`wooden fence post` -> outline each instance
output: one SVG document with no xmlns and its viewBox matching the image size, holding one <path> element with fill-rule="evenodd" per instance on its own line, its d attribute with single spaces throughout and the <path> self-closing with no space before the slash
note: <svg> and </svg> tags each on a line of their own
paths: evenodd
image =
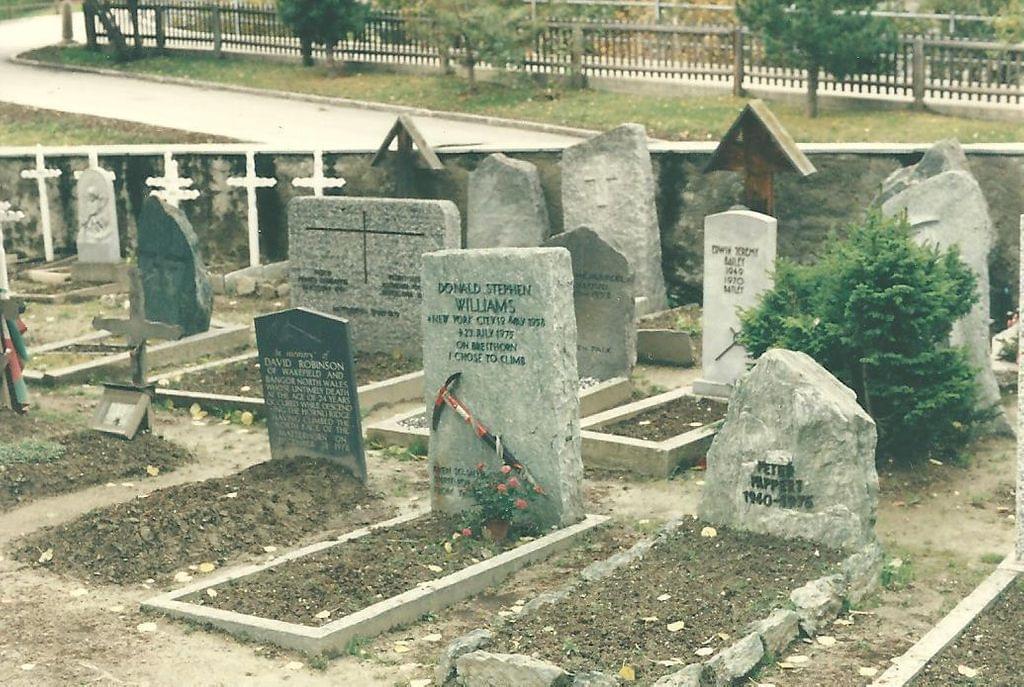
<svg viewBox="0 0 1024 687">
<path fill-rule="evenodd" d="M 85 2 L 83 5 L 83 9 L 87 47 L 91 50 L 97 50 L 98 48 L 95 26 L 95 17 L 91 3 Z"/>
<path fill-rule="evenodd" d="M 154 6 L 155 34 L 156 46 L 158 50 L 164 50 L 166 46 L 165 6 L 159 4 Z"/>
<path fill-rule="evenodd" d="M 745 73 L 744 56 L 744 39 L 742 26 L 733 30 L 733 95 L 736 97 L 742 97 L 744 93 L 743 85 Z"/>
<path fill-rule="evenodd" d="M 212 8 L 213 47 L 214 53 L 217 57 L 222 57 L 222 49 L 223 35 L 221 9 L 219 5 L 214 5 Z"/>
<path fill-rule="evenodd" d="M 925 81 L 925 61 L 924 36 L 916 36 L 913 43 L 912 64 L 912 86 L 913 104 L 916 109 L 924 109 Z"/>
<path fill-rule="evenodd" d="M 586 84 L 585 76 L 583 72 L 583 57 L 584 45 L 583 30 L 581 26 L 573 26 L 571 35 L 570 56 L 570 84 L 572 88 L 584 88 Z"/>
</svg>

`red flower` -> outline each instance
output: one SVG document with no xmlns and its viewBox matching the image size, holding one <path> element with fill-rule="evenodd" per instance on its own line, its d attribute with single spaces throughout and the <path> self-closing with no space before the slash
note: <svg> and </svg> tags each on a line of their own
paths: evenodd
<svg viewBox="0 0 1024 687">
<path fill-rule="evenodd" d="M 512 489 L 519 487 L 520 483 L 517 478 L 513 475 L 507 482 L 508 487 Z"/>
<path fill-rule="evenodd" d="M 461 534 L 465 537 L 472 537 L 472 531 L 471 529 L 467 527 L 462 530 Z"/>
<path fill-rule="evenodd" d="M 485 468 L 485 467 L 484 463 L 478 463 L 477 468 L 477 469 L 479 472 L 483 472 Z"/>
<path fill-rule="evenodd" d="M 508 488 L 507 487 L 504 483 L 501 483 L 496 486 L 497 491 L 503 494 L 507 493 Z"/>
<path fill-rule="evenodd" d="M 511 466 L 507 465 L 503 465 L 501 468 L 501 472 L 504 474 L 509 474 L 512 470 Z"/>
<path fill-rule="evenodd" d="M 517 499 L 515 503 L 515 507 L 520 510 L 525 510 L 528 505 L 527 501 L 523 499 Z"/>
</svg>

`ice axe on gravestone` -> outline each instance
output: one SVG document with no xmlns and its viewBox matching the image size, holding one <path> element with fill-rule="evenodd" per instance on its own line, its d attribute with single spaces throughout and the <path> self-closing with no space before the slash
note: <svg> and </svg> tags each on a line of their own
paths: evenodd
<svg viewBox="0 0 1024 687">
<path fill-rule="evenodd" d="M 462 372 L 456 372 L 449 376 L 439 390 L 435 399 L 431 423 L 432 431 L 436 431 L 443 411 L 446 406 L 454 410 L 459 417 L 472 427 L 476 436 L 495 452 L 504 464 L 519 472 L 530 487 L 540 494 L 544 494 L 543 490 L 526 468 L 503 443 L 500 436 L 494 434 L 478 420 L 473 415 L 464 402 L 455 395 L 455 389 L 461 379 Z"/>
</svg>

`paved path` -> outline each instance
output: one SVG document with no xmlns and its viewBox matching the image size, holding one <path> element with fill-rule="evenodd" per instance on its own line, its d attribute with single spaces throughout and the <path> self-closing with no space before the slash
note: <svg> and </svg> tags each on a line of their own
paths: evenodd
<svg viewBox="0 0 1024 687">
<path fill-rule="evenodd" d="M 123 119 L 155 126 L 175 128 L 273 145 L 336 148 L 372 148 L 378 146 L 396 118 L 393 113 L 178 85 L 154 83 L 123 77 L 64 72 L 12 64 L 8 58 L 30 49 L 56 43 L 60 35 L 59 16 L 47 15 L 0 22 L 0 100 L 18 104 L 98 116 Z M 426 139 L 434 146 L 481 144 L 511 147 L 560 147 L 578 140 L 569 136 L 430 117 L 415 118 Z M 80 12 L 75 19 L 75 39 L 84 40 L 84 24 Z"/>
</svg>

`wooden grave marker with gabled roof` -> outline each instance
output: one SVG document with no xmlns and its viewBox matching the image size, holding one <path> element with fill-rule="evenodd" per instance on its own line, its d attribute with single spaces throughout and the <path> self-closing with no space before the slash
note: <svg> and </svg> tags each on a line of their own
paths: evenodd
<svg viewBox="0 0 1024 687">
<path fill-rule="evenodd" d="M 385 159 L 392 143 L 397 137 L 397 153 L 400 159 L 411 160 L 419 167 L 434 171 L 442 171 L 444 167 L 439 158 L 420 132 L 411 118 L 405 115 L 399 115 L 390 131 L 377 151 L 370 166 L 376 166 Z"/>
<path fill-rule="evenodd" d="M 722 138 L 704 172 L 726 170 L 740 172 L 744 178 L 744 203 L 750 210 L 774 216 L 774 172 L 794 172 L 803 177 L 816 173 L 816 169 L 763 101 L 751 100 Z"/>
</svg>

